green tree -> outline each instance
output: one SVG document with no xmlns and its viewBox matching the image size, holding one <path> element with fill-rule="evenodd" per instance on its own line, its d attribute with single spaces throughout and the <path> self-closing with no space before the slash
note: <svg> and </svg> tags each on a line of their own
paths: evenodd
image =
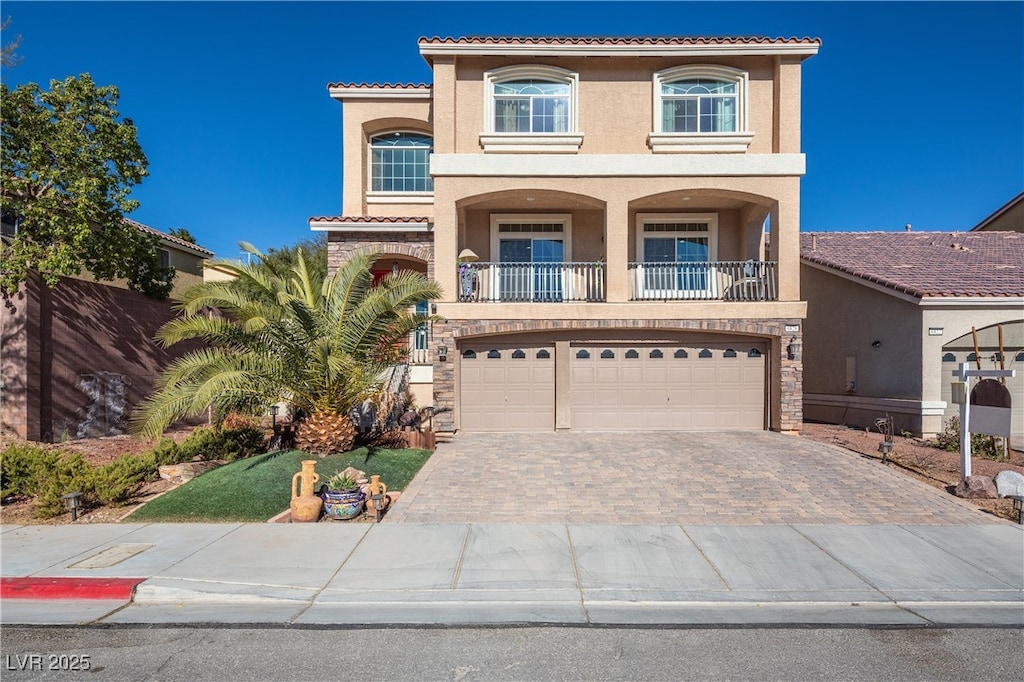
<svg viewBox="0 0 1024 682">
<path fill-rule="evenodd" d="M 169 230 L 170 235 L 182 240 L 194 244 L 198 243 L 196 239 L 187 228 L 181 227 Z"/>
<path fill-rule="evenodd" d="M 327 262 L 327 237 L 325 233 L 321 233 L 315 236 L 298 241 L 294 245 L 268 249 L 259 259 L 270 271 L 275 273 L 286 272 L 296 265 L 298 252 L 302 252 L 306 261 L 306 266 L 314 276 L 326 277 L 328 269 Z"/>
<path fill-rule="evenodd" d="M 276 275 L 258 263 L 246 265 L 224 260 L 216 264 L 235 275 L 236 280 L 204 283 L 190 289 L 179 304 L 181 315 L 162 327 L 157 337 L 166 347 L 180 341 L 202 339 L 208 346 L 177 359 L 161 376 L 155 391 L 135 415 L 135 430 L 156 438 L 176 420 L 204 413 L 211 405 L 219 416 L 235 410 L 250 414 L 262 412 L 275 402 L 286 401 L 309 415 L 342 415 L 378 390 L 382 372 L 400 358 L 395 344 L 430 317 L 412 313 L 416 301 L 438 299 L 441 287 L 418 272 L 397 272 L 374 286 L 370 269 L 376 254 L 356 255 L 328 278 L 313 273 L 307 266 L 302 248 L 295 250 L 296 264 L 287 271 Z M 242 245 L 247 252 L 262 257 L 250 244 Z M 208 315 L 210 309 L 221 311 L 219 315 Z"/>
<path fill-rule="evenodd" d="M 86 269 L 98 280 L 126 279 L 129 287 L 156 298 L 167 298 L 175 271 L 160 266 L 157 238 L 125 222 L 124 215 L 139 205 L 128 194 L 147 174 L 147 160 L 141 149 L 133 121 L 121 117 L 117 109 L 119 94 L 115 86 L 97 87 L 89 74 L 51 81 L 48 92 L 31 82 L 11 90 L 0 82 L 0 142 L 2 146 L 2 216 L 7 225 L 0 268 L 0 293 L 9 298 L 34 269 L 51 287 L 62 276 L 76 276 Z"/>
</svg>

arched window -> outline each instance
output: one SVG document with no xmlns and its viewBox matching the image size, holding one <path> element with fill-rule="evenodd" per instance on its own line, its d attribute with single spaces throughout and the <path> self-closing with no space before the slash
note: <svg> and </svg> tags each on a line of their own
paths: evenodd
<svg viewBox="0 0 1024 682">
<path fill-rule="evenodd" d="M 698 358 L 712 358 L 713 355 L 710 349 L 705 348 L 698 353 Z"/>
<path fill-rule="evenodd" d="M 487 359 L 501 359 L 501 352 L 497 350 L 491 349 L 487 354 Z"/>
<path fill-rule="evenodd" d="M 666 69 L 654 75 L 654 130 L 651 135 L 652 150 L 656 152 L 691 151 L 693 146 L 714 145 L 709 151 L 740 152 L 746 150 L 753 136 L 747 129 L 747 101 L 748 73 L 730 67 L 709 65 L 691 65 Z"/>
<path fill-rule="evenodd" d="M 609 349 L 605 349 L 607 350 L 602 351 L 600 355 L 600 359 L 614 359 L 615 355 L 613 351 Z"/>
<path fill-rule="evenodd" d="M 485 132 L 480 135 L 484 151 L 565 152 L 576 153 L 582 142 L 582 134 L 577 133 L 578 74 L 558 67 L 539 65 L 521 65 L 500 68 L 485 73 Z"/>
<path fill-rule="evenodd" d="M 956 358 L 955 354 L 946 352 L 942 357 L 942 362 L 956 362 Z"/>
<path fill-rule="evenodd" d="M 688 354 L 686 350 L 682 349 L 677 349 L 674 354 L 674 359 L 684 359 L 688 358 Z"/>
<path fill-rule="evenodd" d="M 662 359 L 664 356 L 662 351 L 658 349 L 653 349 L 655 350 L 650 351 L 649 356 L 652 359 Z"/>
<path fill-rule="evenodd" d="M 629 349 L 625 354 L 625 359 L 639 359 L 639 353 L 634 349 Z"/>
<path fill-rule="evenodd" d="M 370 142 L 371 162 L 371 191 L 387 193 L 433 193 L 433 180 L 429 172 L 429 159 L 433 146 L 432 137 L 423 133 L 407 132 L 392 132 L 372 137 Z"/>
<path fill-rule="evenodd" d="M 476 359 L 477 355 L 475 351 L 473 350 L 467 350 L 463 352 L 463 356 L 461 356 L 465 359 Z"/>
<path fill-rule="evenodd" d="M 576 356 L 577 359 L 590 359 L 590 354 L 586 349 L 582 349 L 577 351 Z"/>
<path fill-rule="evenodd" d="M 526 355 L 524 351 L 520 349 L 513 351 L 511 358 L 513 359 L 525 359 Z"/>
<path fill-rule="evenodd" d="M 536 354 L 536 359 L 550 359 L 550 354 L 548 350 L 540 349 Z"/>
<path fill-rule="evenodd" d="M 726 350 L 723 354 L 724 359 L 725 358 L 733 358 L 737 357 L 737 354 L 735 350 L 730 348 Z"/>
</svg>

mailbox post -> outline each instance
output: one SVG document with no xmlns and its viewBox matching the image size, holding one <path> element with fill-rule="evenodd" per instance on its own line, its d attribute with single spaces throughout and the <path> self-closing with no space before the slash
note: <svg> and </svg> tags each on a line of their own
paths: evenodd
<svg viewBox="0 0 1024 682">
<path fill-rule="evenodd" d="M 1015 377 L 1015 370 L 986 370 L 970 369 L 970 363 L 965 362 L 960 364 L 958 369 L 953 371 L 953 375 L 958 380 L 953 382 L 953 402 L 960 404 L 960 433 L 961 481 L 971 476 L 971 431 L 995 436 L 1010 437 L 1010 396 L 1004 385 L 998 382 L 989 382 L 995 378 Z M 971 388 L 971 378 L 981 379 L 973 390 Z M 972 419 L 972 402 L 976 416 Z"/>
</svg>

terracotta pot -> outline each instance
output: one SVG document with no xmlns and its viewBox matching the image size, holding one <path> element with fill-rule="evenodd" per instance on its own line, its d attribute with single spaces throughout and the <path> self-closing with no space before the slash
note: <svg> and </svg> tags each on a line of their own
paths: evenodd
<svg viewBox="0 0 1024 682">
<path fill-rule="evenodd" d="M 303 460 L 301 471 L 295 474 L 292 481 L 292 497 L 290 505 L 292 522 L 316 522 L 319 518 L 324 500 L 314 494 L 314 486 L 320 479 L 319 475 L 315 473 L 315 467 L 317 460 Z M 301 481 L 301 488 L 297 490 L 297 486 Z"/>
</svg>

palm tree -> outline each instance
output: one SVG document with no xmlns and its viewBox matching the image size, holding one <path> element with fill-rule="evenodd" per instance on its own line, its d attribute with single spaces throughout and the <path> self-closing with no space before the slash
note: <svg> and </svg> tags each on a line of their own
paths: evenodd
<svg viewBox="0 0 1024 682">
<path fill-rule="evenodd" d="M 404 271 L 389 275 L 374 286 L 370 267 L 377 257 L 372 253 L 356 254 L 329 278 L 308 268 L 301 248 L 297 250 L 294 264 L 287 268 L 219 261 L 215 265 L 235 276 L 232 281 L 202 283 L 188 290 L 179 304 L 180 316 L 160 328 L 157 338 L 165 347 L 184 340 L 203 340 L 207 347 L 184 355 L 165 369 L 152 396 L 144 402 L 134 419 L 137 431 L 155 438 L 176 420 L 204 413 L 210 406 L 220 417 L 233 410 L 254 415 L 283 400 L 309 416 L 299 429 L 308 450 L 324 453 L 349 449 L 355 432 L 346 412 L 379 390 L 381 374 L 400 357 L 395 344 L 430 317 L 411 312 L 416 301 L 439 298 L 440 286 L 420 273 Z M 261 256 L 250 244 L 241 245 L 246 251 Z"/>
</svg>

